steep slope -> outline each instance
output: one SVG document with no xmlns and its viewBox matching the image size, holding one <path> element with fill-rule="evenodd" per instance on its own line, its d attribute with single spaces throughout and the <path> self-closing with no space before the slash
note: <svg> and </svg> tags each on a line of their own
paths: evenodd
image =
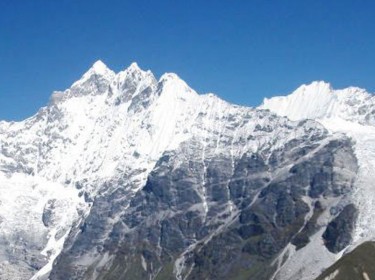
<svg viewBox="0 0 375 280">
<path fill-rule="evenodd" d="M 89 216 L 71 235 L 63 252 L 57 260 L 51 275 L 52 279 L 127 279 L 208 278 L 223 279 L 255 276 L 259 279 L 268 279 L 282 262 L 279 253 L 292 255 L 296 250 L 293 246 L 285 250 L 292 241 L 302 248 L 309 243 L 309 236 L 323 233 L 327 223 L 343 210 L 348 203 L 345 195 L 349 193 L 355 176 L 356 162 L 351 150 L 351 143 L 341 136 L 328 136 L 325 130 L 313 122 L 294 123 L 262 111 L 230 105 L 211 95 L 199 96 L 176 86 L 170 91 L 182 98 L 155 99 L 150 106 L 151 115 L 155 110 L 154 106 L 161 106 L 166 114 L 175 114 L 181 119 L 174 124 L 174 118 L 169 115 L 165 122 L 157 121 L 164 134 L 164 126 L 173 127 L 181 125 L 183 133 L 178 129 L 163 139 L 176 144 L 168 146 L 149 174 L 143 188 L 135 187 L 125 169 L 121 180 L 112 180 L 102 188 L 102 193 L 96 197 Z M 321 246 L 321 255 L 326 256 L 321 266 L 326 266 L 334 261 L 333 254 Z M 348 221 L 356 219 L 354 210 L 347 216 Z M 230 254 L 226 251 L 218 255 L 221 246 L 225 246 Z M 330 209 L 336 207 L 336 213 L 331 216 Z M 331 238 L 337 241 L 341 233 Z M 322 162 L 326 162 L 327 168 L 322 168 Z M 129 190 L 139 190 L 133 195 Z M 157 88 L 164 84 L 163 78 Z M 165 102 L 172 107 L 167 109 Z M 145 120 L 148 128 L 149 118 Z M 222 269 L 217 271 L 218 263 Z M 136 154 L 141 159 L 143 154 Z"/>
<path fill-rule="evenodd" d="M 267 109 L 282 116 L 286 116 L 294 120 L 312 119 L 318 121 L 332 133 L 343 133 L 353 140 L 355 153 L 359 166 L 357 179 L 354 185 L 354 191 L 352 200 L 358 211 L 358 217 L 354 228 L 353 239 L 349 248 L 352 248 L 365 241 L 374 239 L 375 235 L 375 198 L 374 194 L 375 190 L 375 180 L 373 172 L 375 169 L 375 125 L 374 121 L 375 107 L 375 97 L 362 89 L 356 88 L 349 88 L 341 90 L 333 90 L 329 84 L 322 82 L 315 82 L 309 85 L 304 85 L 288 96 L 266 99 L 260 108 Z"/>
<path fill-rule="evenodd" d="M 303 85 L 291 94 L 286 96 L 274 97 L 270 99 L 265 98 L 263 103 L 259 108 L 267 109 L 282 116 L 286 116 L 291 120 L 314 119 L 340 119 L 364 125 L 375 125 L 374 117 L 375 111 L 373 110 L 375 105 L 375 98 L 363 89 L 352 87 L 340 90 L 336 90 L 332 89 L 331 85 L 322 81 L 314 82 L 308 85 Z"/>
<path fill-rule="evenodd" d="M 25 275 L 40 268 L 45 259 L 50 260 L 43 272 L 51 268 L 51 262 L 61 248 L 60 244 L 64 242 L 65 234 L 77 220 L 88 213 L 92 200 L 105 182 L 121 177 L 124 171 L 127 175 L 127 180 L 133 183 L 134 192 L 143 185 L 147 175 L 166 147 L 184 139 L 184 133 L 181 129 L 181 124 L 189 123 L 192 108 L 198 95 L 174 74 L 166 74 L 157 82 L 151 72 L 141 71 L 135 63 L 124 71 L 116 75 L 99 61 L 64 93 L 57 92 L 52 95 L 50 104 L 31 118 L 19 123 L 0 123 L 1 152 L 0 165 L 3 176 L 2 186 L 4 193 L 13 193 L 17 202 L 12 199 L 2 200 L 1 206 L 4 214 L 2 228 L 5 238 L 4 250 L 12 252 L 8 258 L 13 259 L 10 265 L 5 259 L 4 270 L 18 270 L 26 265 Z M 24 257 L 14 253 L 13 244 L 18 244 L 17 240 L 21 240 L 18 250 L 22 253 L 35 240 L 36 254 L 46 246 L 44 250 L 46 257 L 41 260 L 33 255 Z M 46 226 L 40 217 L 51 207 L 54 213 L 71 212 L 71 219 L 64 218 Z M 30 219 L 30 226 L 20 225 L 20 233 L 15 228 L 15 224 L 25 218 Z M 35 193 L 35 198 L 25 194 L 28 184 Z M 30 261 L 25 262 L 24 258 L 38 259 L 37 264 Z M 47 188 L 47 184 L 60 185 L 54 189 Z M 188 107 L 184 98 L 191 100 Z M 71 195 L 64 201 L 65 193 Z M 44 201 L 52 206 L 44 207 Z M 30 230 L 35 227 L 35 232 L 31 234 Z M 5 211 L 14 213 L 8 216 Z M 36 200 L 38 206 L 32 207 Z M 180 92 L 187 96 L 179 96 Z"/>
<path fill-rule="evenodd" d="M 336 260 L 337 254 L 350 244 L 352 231 L 358 214 L 357 205 L 352 205 L 352 193 L 358 167 L 351 140 L 343 134 L 331 134 L 321 125 L 313 121 L 291 121 L 267 111 L 228 104 L 212 94 L 199 95 L 175 74 L 164 74 L 158 81 L 150 71 L 143 71 L 134 63 L 125 70 L 116 74 L 98 60 L 70 89 L 53 94 L 49 104 L 34 116 L 22 122 L 0 122 L 0 188 L 2 192 L 0 207 L 1 234 L 0 259 L 0 279 L 134 279 L 271 279 L 283 279 L 284 264 L 305 259 L 313 249 L 320 259 L 310 259 L 314 264 L 308 270 L 303 262 L 294 266 L 287 279 L 312 279 Z M 339 225 L 339 231 L 331 231 L 332 225 Z"/>
<path fill-rule="evenodd" d="M 319 217 L 328 220 L 330 216 L 327 206 L 336 205 L 342 209 L 340 196 L 349 192 L 356 168 L 355 158 L 351 154 L 350 142 L 339 138 L 326 138 L 324 131 L 307 123 L 299 127 L 288 127 L 288 122 L 281 121 L 261 112 L 254 112 L 251 117 L 263 117 L 255 121 L 259 125 L 263 120 L 268 125 L 265 131 L 256 127 L 237 111 L 238 120 L 227 121 L 230 115 L 222 115 L 229 130 L 224 129 L 220 135 L 199 134 L 181 144 L 178 149 L 165 152 L 149 176 L 145 186 L 130 200 L 126 189 L 131 188 L 127 182 L 120 183 L 121 188 L 96 198 L 89 217 L 69 241 L 70 245 L 59 258 L 52 273 L 52 279 L 143 279 L 147 278 L 166 279 L 172 278 L 183 279 L 189 276 L 193 279 L 232 279 L 246 275 L 268 280 L 274 270 L 269 267 L 278 254 L 311 219 L 313 212 L 319 211 Z M 322 228 L 316 221 L 311 221 L 314 228 L 301 235 L 305 240 L 301 247 L 308 243 L 308 236 Z M 319 178 L 321 183 L 309 184 Z M 326 162 L 327 167 L 322 169 L 322 162 Z M 246 139 L 241 131 L 249 133 Z M 219 136 L 220 142 L 212 141 Z M 349 162 L 346 166 L 342 166 L 343 161 Z M 265 138 L 263 143 L 259 143 L 261 138 Z"/>
</svg>

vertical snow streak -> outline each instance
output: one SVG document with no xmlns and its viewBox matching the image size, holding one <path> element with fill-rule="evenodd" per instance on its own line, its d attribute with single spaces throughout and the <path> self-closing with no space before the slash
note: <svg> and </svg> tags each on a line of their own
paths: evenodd
<svg viewBox="0 0 375 280">
<path fill-rule="evenodd" d="M 207 143 L 203 142 L 202 155 L 201 159 L 203 168 L 202 172 L 201 185 L 200 196 L 202 200 L 202 205 L 204 214 L 203 223 L 205 223 L 207 218 L 208 208 L 207 200 L 206 195 L 207 197 L 206 182 L 207 166 L 205 160 L 206 148 L 206 144 Z M 205 140 L 206 139 L 202 140 L 205 141 Z"/>
</svg>

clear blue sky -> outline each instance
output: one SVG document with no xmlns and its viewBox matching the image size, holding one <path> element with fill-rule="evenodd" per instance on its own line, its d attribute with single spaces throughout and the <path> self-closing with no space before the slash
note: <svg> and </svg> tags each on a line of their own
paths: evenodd
<svg viewBox="0 0 375 280">
<path fill-rule="evenodd" d="M 19 120 L 34 114 L 38 108 L 46 104 L 52 91 L 65 89 L 85 72 L 99 58 L 117 72 L 136 60 L 141 68 L 152 70 L 157 77 L 166 72 L 175 72 L 200 93 L 213 92 L 230 102 L 253 106 L 260 104 L 263 98 L 290 92 L 301 84 L 317 80 L 329 81 L 337 88 L 353 85 L 363 87 L 375 93 L 375 0 L 335 0 L 231 0 L 168 1 L 84 0 L 0 0 L 0 119 Z"/>
</svg>

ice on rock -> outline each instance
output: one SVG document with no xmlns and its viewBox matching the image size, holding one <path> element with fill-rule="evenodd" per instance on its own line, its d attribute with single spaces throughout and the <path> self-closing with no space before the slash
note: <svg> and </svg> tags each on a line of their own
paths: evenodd
<svg viewBox="0 0 375 280">
<path fill-rule="evenodd" d="M 374 173 L 375 167 L 375 96 L 362 89 L 354 87 L 338 90 L 334 90 L 329 84 L 322 82 L 314 82 L 309 85 L 303 85 L 291 94 L 286 96 L 274 97 L 269 99 L 265 99 L 260 108 L 269 110 L 279 115 L 288 117 L 292 120 L 314 119 L 319 122 L 332 133 L 343 133 L 353 139 L 355 154 L 357 158 L 359 167 L 355 184 L 354 182 L 353 199 L 359 211 L 352 243 L 349 249 L 356 246 L 366 240 L 375 240 L 375 177 Z M 292 271 L 297 269 L 296 265 L 294 268 L 288 267 L 280 273 L 288 279 L 288 270 Z M 309 257 L 305 256 L 307 262 Z"/>
<path fill-rule="evenodd" d="M 77 86 L 79 86 L 83 84 L 88 80 L 94 75 L 96 75 L 102 77 L 107 80 L 112 80 L 116 75 L 113 71 L 108 68 L 101 60 L 97 60 L 92 66 L 81 78 L 81 79 L 73 83 L 72 87 Z"/>
<path fill-rule="evenodd" d="M 92 200 L 106 182 L 120 178 L 124 172 L 134 172 L 133 176 L 128 179 L 136 181 L 134 192 L 144 185 L 147 175 L 165 150 L 175 147 L 190 136 L 189 130 L 204 101 L 175 74 L 166 74 L 158 82 L 150 71 L 144 71 L 134 62 L 126 69 L 116 74 L 101 61 L 97 61 L 71 88 L 61 92 L 54 92 L 47 107 L 43 108 L 34 116 L 22 122 L 9 123 L 2 121 L 0 125 L 0 180 L 1 192 L 14 194 L 15 199 L 1 197 L 0 207 L 2 220 L 0 233 L 3 240 L 12 240 L 14 234 L 19 235 L 14 229 L 18 228 L 32 232 L 32 236 L 23 236 L 26 241 L 21 249 L 23 259 L 36 255 L 36 259 L 40 261 L 38 265 L 29 265 L 25 262 L 13 264 L 15 271 L 22 269 L 25 278 L 30 278 L 39 269 L 39 273 L 35 275 L 34 280 L 49 272 L 56 257 L 62 249 L 67 232 L 89 211 Z M 54 199 L 65 198 L 62 209 L 57 209 L 66 216 L 56 215 L 52 227 L 46 227 L 43 221 L 43 208 Z M 34 244 L 26 238 L 38 240 L 39 253 L 30 249 L 27 244 Z M 16 214 L 24 217 L 28 222 L 19 223 L 21 218 L 11 216 Z M 29 188 L 35 191 L 22 193 L 22 188 Z M 6 248 L 0 246 L 0 255 L 4 255 Z M 29 225 L 28 228 L 22 229 L 22 225 Z M 13 180 L 14 174 L 20 174 Z"/>
<path fill-rule="evenodd" d="M 166 151 L 175 150 L 191 138 L 198 147 L 207 147 L 207 135 L 215 135 L 213 153 L 227 155 L 231 158 L 240 158 L 245 152 L 274 151 L 293 139 L 304 136 L 309 125 L 299 126 L 284 118 L 278 118 L 273 114 L 260 110 L 232 105 L 211 94 L 199 95 L 175 74 L 166 73 L 158 81 L 151 72 L 142 70 L 135 62 L 119 73 L 115 73 L 102 62 L 98 60 L 70 89 L 53 94 L 50 104 L 25 121 L 12 123 L 0 122 L 0 191 L 5 196 L 0 195 L 1 224 L 0 240 L 12 240 L 21 236 L 25 240 L 16 248 L 20 261 L 12 265 L 15 270 L 20 269 L 27 279 L 37 279 L 48 274 L 56 257 L 60 254 L 69 230 L 75 227 L 89 212 L 96 195 L 113 191 L 123 185 L 111 183 L 127 179 L 134 189 L 126 190 L 130 197 L 145 185 L 148 176 L 157 162 Z M 261 107 L 295 120 L 310 118 L 317 119 L 332 132 L 339 131 L 346 133 L 357 140 L 357 154 L 362 170 L 364 185 L 358 184 L 358 203 L 370 216 L 360 218 L 361 228 L 368 226 L 370 231 L 359 230 L 358 236 L 366 236 L 371 230 L 375 234 L 373 207 L 362 200 L 367 191 L 373 191 L 368 169 L 375 168 L 375 164 L 370 157 L 365 158 L 367 152 L 372 155 L 375 144 L 374 130 L 375 122 L 375 99 L 363 90 L 355 88 L 336 91 L 323 81 L 302 86 L 289 96 L 266 99 Z M 67 215 L 53 215 L 53 222 L 43 223 L 43 214 L 50 215 L 55 210 L 51 208 L 54 200 L 58 200 L 56 210 Z M 204 186 L 197 190 L 201 195 L 202 213 L 206 215 L 211 205 L 206 201 Z M 317 134 L 327 132 L 311 121 L 311 126 Z M 358 130 L 351 130 L 344 122 L 357 123 Z M 0 246 L 0 256 L 9 254 L 5 246 Z M 24 262 L 30 258 L 37 259 L 37 265 Z M 227 206 L 233 216 L 236 210 L 233 205 Z M 203 163 L 209 154 L 198 155 Z M 0 269 L 4 259 L 0 258 Z"/>
</svg>

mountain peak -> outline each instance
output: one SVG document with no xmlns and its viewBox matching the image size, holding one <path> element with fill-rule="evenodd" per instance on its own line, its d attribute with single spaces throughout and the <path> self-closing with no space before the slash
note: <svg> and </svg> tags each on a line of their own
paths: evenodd
<svg viewBox="0 0 375 280">
<path fill-rule="evenodd" d="M 90 79 L 91 77 L 95 75 L 100 76 L 106 79 L 106 80 L 110 80 L 114 78 L 116 74 L 104 64 L 101 60 L 97 60 L 88 71 L 86 71 L 80 79 L 74 83 L 73 83 L 72 87 L 78 86 L 84 83 Z"/>
<path fill-rule="evenodd" d="M 109 70 L 107 66 L 100 60 L 98 60 L 93 64 L 94 65 L 90 68 L 97 73 L 104 73 Z"/>
<path fill-rule="evenodd" d="M 126 69 L 136 71 L 138 70 L 141 70 L 138 64 L 136 63 L 138 62 L 132 62 L 128 68 Z"/>
<path fill-rule="evenodd" d="M 304 84 L 302 85 L 289 95 L 285 96 L 277 96 L 269 99 L 265 98 L 260 108 L 269 110 L 279 115 L 288 117 L 292 120 L 309 119 L 313 119 L 325 117 L 330 114 L 336 102 L 337 97 L 334 92 L 330 84 L 323 81 L 316 81 L 309 84 Z"/>
<path fill-rule="evenodd" d="M 301 86 L 295 91 L 291 94 L 294 94 L 301 91 L 306 92 L 309 94 L 323 93 L 328 93 L 332 91 L 333 90 L 330 83 L 328 83 L 324 81 L 314 81 L 309 84 L 304 84 Z"/>
<path fill-rule="evenodd" d="M 124 79 L 125 76 L 126 78 L 129 74 L 133 75 L 135 74 L 138 76 L 145 76 L 146 74 L 150 74 L 153 76 L 152 72 L 149 70 L 145 71 L 139 67 L 139 65 L 135 62 L 133 62 L 126 68 L 118 73 L 117 76 L 121 78 L 119 79 Z"/>
<path fill-rule="evenodd" d="M 180 78 L 177 74 L 173 73 L 164 73 L 160 78 L 160 82 L 175 80 L 181 80 Z"/>
<path fill-rule="evenodd" d="M 318 79 L 317 81 L 313 81 L 309 84 L 304 84 L 305 87 L 331 87 L 331 84 L 328 82 L 321 80 L 319 81 Z"/>
<path fill-rule="evenodd" d="M 359 118 L 355 112 L 363 111 L 362 105 L 365 105 L 366 100 L 372 97 L 365 90 L 353 87 L 337 90 L 333 89 L 329 83 L 322 81 L 316 81 L 309 84 L 302 85 L 289 95 L 285 96 L 278 96 L 270 98 L 265 98 L 262 105 L 258 108 L 267 109 L 281 116 L 286 116 L 292 120 L 311 119 L 319 120 L 320 119 L 339 117 L 348 120 L 354 118 Z"/>
<path fill-rule="evenodd" d="M 161 84 L 163 88 L 163 91 L 168 92 L 175 94 L 181 94 L 184 96 L 190 95 L 192 96 L 196 96 L 197 94 L 194 90 L 189 87 L 189 85 L 176 74 L 174 73 L 166 73 L 161 76 L 159 80 L 159 84 Z"/>
<path fill-rule="evenodd" d="M 97 60 L 92 66 L 84 75 L 85 76 L 90 76 L 94 74 L 110 78 L 115 76 L 115 73 L 104 64 L 101 60 Z"/>
</svg>

